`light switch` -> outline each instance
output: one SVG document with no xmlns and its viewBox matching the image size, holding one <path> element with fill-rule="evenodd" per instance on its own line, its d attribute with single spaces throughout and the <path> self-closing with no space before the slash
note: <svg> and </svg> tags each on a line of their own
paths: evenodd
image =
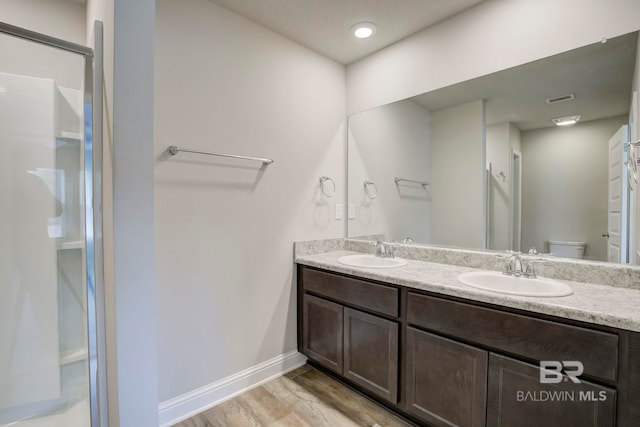
<svg viewBox="0 0 640 427">
<path fill-rule="evenodd" d="M 348 218 L 351 219 L 355 219 L 356 217 L 355 208 L 355 204 L 353 203 L 349 203 L 348 206 Z"/>
<path fill-rule="evenodd" d="M 343 219 L 344 214 L 343 211 L 343 204 L 338 203 L 338 204 L 335 205 L 335 218 L 336 220 L 340 220 Z"/>
</svg>

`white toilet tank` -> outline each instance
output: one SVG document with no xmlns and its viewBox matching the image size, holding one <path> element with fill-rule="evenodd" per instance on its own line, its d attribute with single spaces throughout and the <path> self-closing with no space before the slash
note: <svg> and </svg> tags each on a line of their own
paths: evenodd
<svg viewBox="0 0 640 427">
<path fill-rule="evenodd" d="M 549 252 L 554 255 L 560 257 L 572 258 L 577 259 L 583 259 L 585 251 L 586 246 L 586 242 L 570 241 L 549 240 L 548 243 L 549 248 Z"/>
</svg>

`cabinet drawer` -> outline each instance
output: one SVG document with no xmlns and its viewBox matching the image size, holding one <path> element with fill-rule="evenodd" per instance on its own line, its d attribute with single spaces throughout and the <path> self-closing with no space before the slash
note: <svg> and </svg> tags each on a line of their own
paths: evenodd
<svg viewBox="0 0 640 427">
<path fill-rule="evenodd" d="M 319 295 L 341 302 L 391 316 L 397 317 L 399 313 L 399 304 L 398 289 L 391 287 L 315 270 L 303 268 L 301 273 L 301 277 L 304 290 Z"/>
<path fill-rule="evenodd" d="M 463 340 L 480 344 L 535 360 L 578 361 L 583 362 L 585 374 L 611 381 L 615 381 L 617 377 L 618 353 L 618 339 L 617 335 L 500 311 L 409 292 L 408 300 L 407 319 L 410 324 L 456 337 Z"/>
</svg>

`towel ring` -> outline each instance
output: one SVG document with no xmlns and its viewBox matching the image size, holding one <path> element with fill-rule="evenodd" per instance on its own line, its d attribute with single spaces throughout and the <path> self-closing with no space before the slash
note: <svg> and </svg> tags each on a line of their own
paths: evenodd
<svg viewBox="0 0 640 427">
<path fill-rule="evenodd" d="M 336 186 L 334 180 L 329 177 L 325 176 L 321 176 L 319 179 L 321 191 L 327 197 L 333 197 L 335 194 L 336 190 Z M 330 186 L 326 185 L 327 183 L 331 185 Z"/>
<path fill-rule="evenodd" d="M 377 197 L 378 193 L 377 187 L 374 182 L 368 181 L 364 181 L 363 186 L 365 195 L 370 199 L 374 199 Z"/>
</svg>

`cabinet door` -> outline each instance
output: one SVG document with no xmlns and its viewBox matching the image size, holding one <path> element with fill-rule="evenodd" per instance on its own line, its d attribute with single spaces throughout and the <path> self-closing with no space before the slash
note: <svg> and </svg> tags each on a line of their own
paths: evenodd
<svg viewBox="0 0 640 427">
<path fill-rule="evenodd" d="M 372 393 L 393 403 L 397 403 L 398 373 L 398 323 L 348 308 L 344 308 L 344 376 Z"/>
<path fill-rule="evenodd" d="M 406 350 L 405 358 L 406 366 L 405 390 L 406 394 L 405 410 L 433 426 L 467 426 L 476 427 L 485 426 L 488 352 L 410 327 L 407 327 Z M 503 425 L 513 427 L 508 424 Z"/>
<path fill-rule="evenodd" d="M 539 366 L 532 365 L 505 357 L 492 354 L 490 356 L 487 426 L 533 427 L 552 426 L 606 427 L 615 425 L 616 391 L 608 388 L 581 380 L 579 385 L 565 378 L 558 383 L 541 383 Z"/>
<path fill-rule="evenodd" d="M 343 306 L 309 295 L 305 293 L 303 312 L 303 351 L 306 356 L 338 374 L 342 374 L 343 370 Z"/>
</svg>

